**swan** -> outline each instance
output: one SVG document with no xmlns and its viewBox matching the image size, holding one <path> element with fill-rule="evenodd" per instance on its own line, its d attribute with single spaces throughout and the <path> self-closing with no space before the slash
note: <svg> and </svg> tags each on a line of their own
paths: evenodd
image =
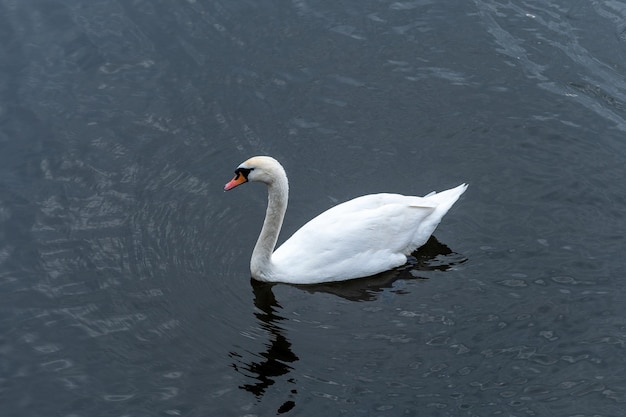
<svg viewBox="0 0 626 417">
<path fill-rule="evenodd" d="M 252 278 L 260 281 L 296 284 L 316 284 L 324 282 L 341 281 L 370 276 L 405 264 L 409 255 L 426 242 L 443 217 L 467 188 L 467 183 L 439 193 L 433 192 L 423 197 L 384 193 L 361 196 L 333 207 L 309 221 L 278 248 L 274 251 L 282 225 L 288 202 L 288 180 L 284 168 L 276 159 L 268 156 L 255 156 L 242 163 L 236 168 L 234 178 L 223 187 L 225 192 L 247 182 L 260 182 L 266 184 L 268 191 L 268 204 L 263 225 L 251 257 L 250 266 Z"/>
</svg>

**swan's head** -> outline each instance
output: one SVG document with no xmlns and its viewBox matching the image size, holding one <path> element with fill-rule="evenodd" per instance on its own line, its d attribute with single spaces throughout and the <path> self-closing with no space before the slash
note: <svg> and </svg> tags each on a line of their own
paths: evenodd
<svg viewBox="0 0 626 417">
<path fill-rule="evenodd" d="M 273 185 L 277 181 L 286 181 L 286 175 L 284 169 L 280 163 L 272 157 L 266 156 L 255 156 L 240 164 L 235 171 L 235 177 L 223 187 L 227 191 L 240 185 L 246 182 L 253 181 L 265 183 L 269 186 Z"/>
</svg>

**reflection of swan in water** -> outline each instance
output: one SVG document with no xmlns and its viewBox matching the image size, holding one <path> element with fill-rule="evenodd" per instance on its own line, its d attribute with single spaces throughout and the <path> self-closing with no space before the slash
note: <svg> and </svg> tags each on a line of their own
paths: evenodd
<svg viewBox="0 0 626 417">
<path fill-rule="evenodd" d="M 291 342 L 283 335 L 284 330 L 277 323 L 286 319 L 277 313 L 281 308 L 274 296 L 272 289 L 273 284 L 263 283 L 251 279 L 254 296 L 254 303 L 259 311 L 255 313 L 261 328 L 268 332 L 270 339 L 266 346 L 267 350 L 254 355 L 259 361 L 244 362 L 242 355 L 232 351 L 230 355 L 235 361 L 232 365 L 235 370 L 243 375 L 256 381 L 239 387 L 250 392 L 260 399 L 268 388 L 276 382 L 276 378 L 286 375 L 294 369 L 289 365 L 299 359 L 291 350 Z M 278 410 L 278 414 L 291 410 L 296 404 L 291 400 L 287 400 Z M 296 394 L 296 390 L 292 389 L 291 394 Z M 290 377 L 289 382 L 295 383 Z"/>
<path fill-rule="evenodd" d="M 254 381 L 240 386 L 240 388 L 253 394 L 259 399 L 263 396 L 268 388 L 276 383 L 277 378 L 288 375 L 294 368 L 290 365 L 300 359 L 291 349 L 291 344 L 279 322 L 287 319 L 278 314 L 282 308 L 274 296 L 272 289 L 275 283 L 265 283 L 252 279 L 251 283 L 254 295 L 254 303 L 258 310 L 255 314 L 261 328 L 268 332 L 270 341 L 265 346 L 265 351 L 251 355 L 260 360 L 247 362 L 241 354 L 232 351 L 230 355 L 234 360 L 233 367 L 237 372 Z M 405 279 L 422 279 L 419 271 L 445 271 L 466 261 L 464 257 L 438 241 L 435 237 L 431 237 L 426 244 L 413 253 L 409 262 L 406 266 L 370 277 L 340 282 L 312 285 L 300 285 L 295 287 L 312 293 L 319 292 L 329 293 L 353 301 L 374 301 L 384 289 L 392 288 L 395 281 Z M 296 381 L 294 377 L 285 379 L 295 386 L 290 391 L 290 397 L 278 410 L 278 414 L 289 411 L 296 405 L 294 399 L 297 392 Z M 402 290 L 395 293 L 402 294 Z"/>
</svg>

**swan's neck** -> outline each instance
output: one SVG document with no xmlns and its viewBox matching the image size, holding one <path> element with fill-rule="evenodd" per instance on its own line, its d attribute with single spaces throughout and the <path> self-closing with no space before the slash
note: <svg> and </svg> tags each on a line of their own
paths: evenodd
<svg viewBox="0 0 626 417">
<path fill-rule="evenodd" d="M 288 202 L 288 183 L 286 175 L 275 179 L 273 183 L 268 184 L 268 204 L 265 218 L 262 229 L 252 254 L 251 263 L 251 272 L 253 277 L 260 280 L 269 280 L 272 274 L 272 266 L 271 257 L 277 242 L 282 225 Z"/>
</svg>

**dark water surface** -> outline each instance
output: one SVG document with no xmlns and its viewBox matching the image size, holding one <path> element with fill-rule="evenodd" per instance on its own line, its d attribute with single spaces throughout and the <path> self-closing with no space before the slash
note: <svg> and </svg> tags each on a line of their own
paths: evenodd
<svg viewBox="0 0 626 417">
<path fill-rule="evenodd" d="M 450 416 L 622 416 L 626 407 L 626 307 L 624 241 L 626 226 L 626 1 L 592 1 L 314 1 L 0 0 L 0 415 L 5 416 Z M 414 266 L 370 279 L 311 288 L 251 284 L 247 263 L 264 215 L 266 194 L 262 186 L 248 185 L 224 195 L 222 187 L 239 163 L 254 154 L 271 154 L 283 162 L 290 176 L 292 193 L 282 239 L 316 214 L 353 196 L 382 191 L 422 194 L 468 182 L 471 187 L 444 220 Z"/>
</svg>

